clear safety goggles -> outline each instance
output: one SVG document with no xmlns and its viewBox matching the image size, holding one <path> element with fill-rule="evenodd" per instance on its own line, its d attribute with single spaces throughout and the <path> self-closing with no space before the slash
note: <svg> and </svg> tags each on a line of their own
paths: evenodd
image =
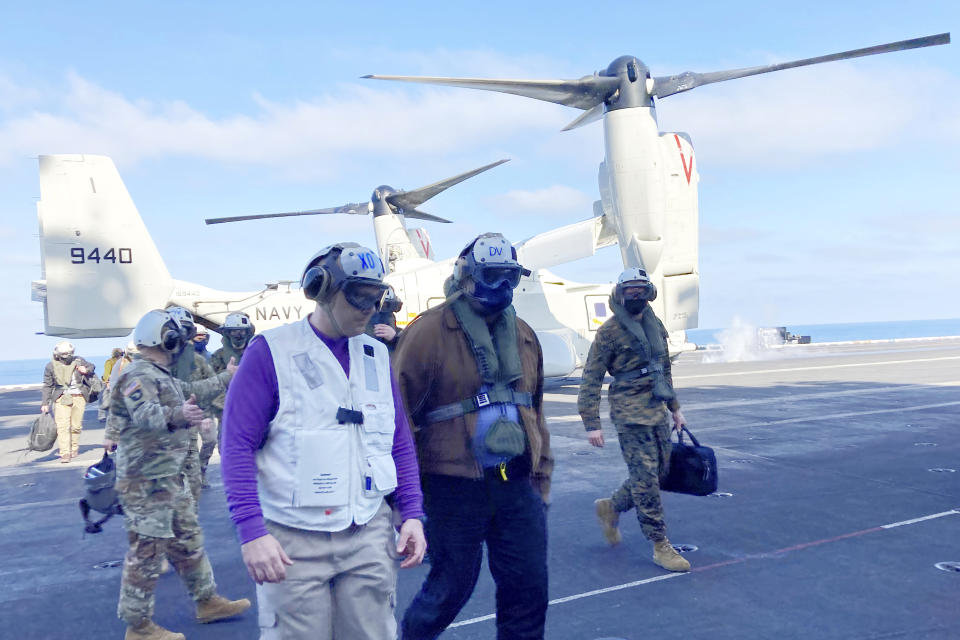
<svg viewBox="0 0 960 640">
<path fill-rule="evenodd" d="M 345 298 L 348 303 L 355 308 L 365 312 L 370 310 L 379 308 L 382 301 L 387 291 L 387 285 L 378 283 L 366 282 L 348 282 L 344 285 L 342 290 Z"/>
<path fill-rule="evenodd" d="M 232 328 L 223 330 L 222 334 L 228 338 L 235 339 L 239 340 L 244 338 L 248 335 L 249 329 L 245 328 Z"/>
<path fill-rule="evenodd" d="M 506 282 L 512 289 L 518 286 L 523 271 L 521 265 L 486 265 L 476 269 L 473 275 L 476 281 L 489 288 L 497 288 Z"/>
</svg>

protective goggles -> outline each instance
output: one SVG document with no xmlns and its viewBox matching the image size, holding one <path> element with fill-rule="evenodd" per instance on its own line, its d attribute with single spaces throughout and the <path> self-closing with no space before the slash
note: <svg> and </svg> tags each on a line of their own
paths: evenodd
<svg viewBox="0 0 960 640">
<path fill-rule="evenodd" d="M 473 276 L 476 281 L 485 286 L 492 289 L 501 287 L 504 283 L 509 284 L 510 288 L 515 288 L 518 286 L 523 270 L 520 265 L 515 264 L 513 265 L 488 265 L 480 266 L 474 270 Z"/>
<path fill-rule="evenodd" d="M 196 327 L 193 323 L 189 323 L 181 322 L 181 334 L 185 342 L 193 339 L 197 334 Z"/>
<path fill-rule="evenodd" d="M 621 294 L 624 300 L 652 300 L 654 295 L 655 289 L 654 285 L 649 282 L 634 281 L 626 283 L 620 286 Z"/>
<path fill-rule="evenodd" d="M 246 337 L 249 332 L 249 328 L 231 328 L 229 329 L 223 330 L 222 334 L 227 337 L 233 339 L 242 339 Z"/>
<path fill-rule="evenodd" d="M 378 283 L 368 282 L 347 282 L 343 287 L 342 291 L 346 300 L 350 305 L 359 310 L 365 312 L 370 310 L 379 308 L 384 297 L 387 291 L 387 285 Z"/>
</svg>

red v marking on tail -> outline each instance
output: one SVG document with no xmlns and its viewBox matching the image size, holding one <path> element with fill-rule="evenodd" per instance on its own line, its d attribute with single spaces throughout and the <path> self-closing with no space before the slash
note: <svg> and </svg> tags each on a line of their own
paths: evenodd
<svg viewBox="0 0 960 640">
<path fill-rule="evenodd" d="M 693 156 L 691 155 L 690 163 L 689 166 L 687 165 L 678 134 L 674 134 L 674 136 L 678 149 L 680 152 L 681 162 L 683 166 L 687 182 L 690 184 L 693 166 Z"/>
</svg>

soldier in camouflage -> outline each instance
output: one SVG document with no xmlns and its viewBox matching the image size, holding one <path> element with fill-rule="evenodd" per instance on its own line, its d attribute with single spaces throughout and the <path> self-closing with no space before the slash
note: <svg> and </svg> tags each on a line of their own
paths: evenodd
<svg viewBox="0 0 960 640">
<path fill-rule="evenodd" d="M 184 330 L 185 347 L 172 364 L 171 369 L 176 378 L 185 382 L 195 382 L 213 377 L 217 374 L 202 354 L 192 348 L 194 338 L 197 334 L 197 327 L 191 313 L 183 307 L 171 307 L 166 310 L 179 321 Z M 200 459 L 200 449 L 201 433 L 206 436 L 206 440 L 212 440 L 216 429 L 210 411 L 210 404 L 200 404 L 205 414 L 200 426 L 190 426 L 189 447 L 184 465 L 184 471 L 196 508 L 198 508 L 203 482 Z"/>
<path fill-rule="evenodd" d="M 164 556 L 168 556 L 197 605 L 197 620 L 204 623 L 234 616 L 246 610 L 251 603 L 246 599 L 231 601 L 217 594 L 212 569 L 203 547 L 203 536 L 184 471 L 192 430 L 203 419 L 203 412 L 197 405 L 197 397 L 206 402 L 224 389 L 236 368 L 231 362 L 226 371 L 210 379 L 189 383 L 177 380 L 168 368 L 184 346 L 182 326 L 166 311 L 155 310 L 147 313 L 136 326 L 133 337 L 140 353 L 114 380 L 104 445 L 109 449 L 117 447 L 117 490 L 124 513 L 130 546 L 125 559 L 117 614 L 128 626 L 125 638 L 129 640 L 184 640 L 184 635 L 169 631 L 153 623 L 154 591 Z"/>
<path fill-rule="evenodd" d="M 226 369 L 227 363 L 233 360 L 239 366 L 242 356 L 254 335 L 255 329 L 247 313 L 230 313 L 225 319 L 220 331 L 222 335 L 222 346 L 211 357 L 209 364 L 217 374 Z M 220 440 L 222 429 L 221 422 L 225 403 L 226 391 L 216 395 L 211 404 L 216 423 L 216 434 L 212 433 L 203 439 L 199 457 L 202 482 L 206 485 L 205 476 L 209 461 Z"/>
<path fill-rule="evenodd" d="M 643 270 L 632 267 L 621 274 L 609 302 L 615 314 L 601 326 L 590 349 L 583 373 L 578 399 L 578 409 L 591 444 L 598 447 L 605 446 L 599 413 L 601 388 L 605 374 L 609 372 L 615 378 L 608 391 L 612 422 L 616 429 L 629 476 L 611 497 L 597 500 L 595 505 L 607 542 L 614 546 L 620 542 L 619 514 L 635 508 L 643 533 L 654 545 L 653 562 L 671 571 L 688 571 L 690 563 L 677 553 L 667 539 L 659 487 L 668 472 L 671 447 L 668 413 L 672 414 L 674 429 L 679 430 L 686 423 L 673 389 L 666 330 L 647 302 L 656 298 L 656 289 Z"/>
</svg>

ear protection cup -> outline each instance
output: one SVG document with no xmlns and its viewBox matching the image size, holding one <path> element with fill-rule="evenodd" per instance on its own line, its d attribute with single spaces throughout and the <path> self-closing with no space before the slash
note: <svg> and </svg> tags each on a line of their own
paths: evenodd
<svg viewBox="0 0 960 640">
<path fill-rule="evenodd" d="M 163 333 L 161 343 L 162 348 L 167 351 L 176 351 L 179 346 L 181 338 L 180 332 L 175 330 L 165 330 Z"/>
<path fill-rule="evenodd" d="M 322 266 L 315 266 L 308 269 L 304 274 L 301 284 L 302 289 L 306 298 L 315 301 L 323 301 L 328 297 L 331 278 L 326 268 Z"/>
</svg>

